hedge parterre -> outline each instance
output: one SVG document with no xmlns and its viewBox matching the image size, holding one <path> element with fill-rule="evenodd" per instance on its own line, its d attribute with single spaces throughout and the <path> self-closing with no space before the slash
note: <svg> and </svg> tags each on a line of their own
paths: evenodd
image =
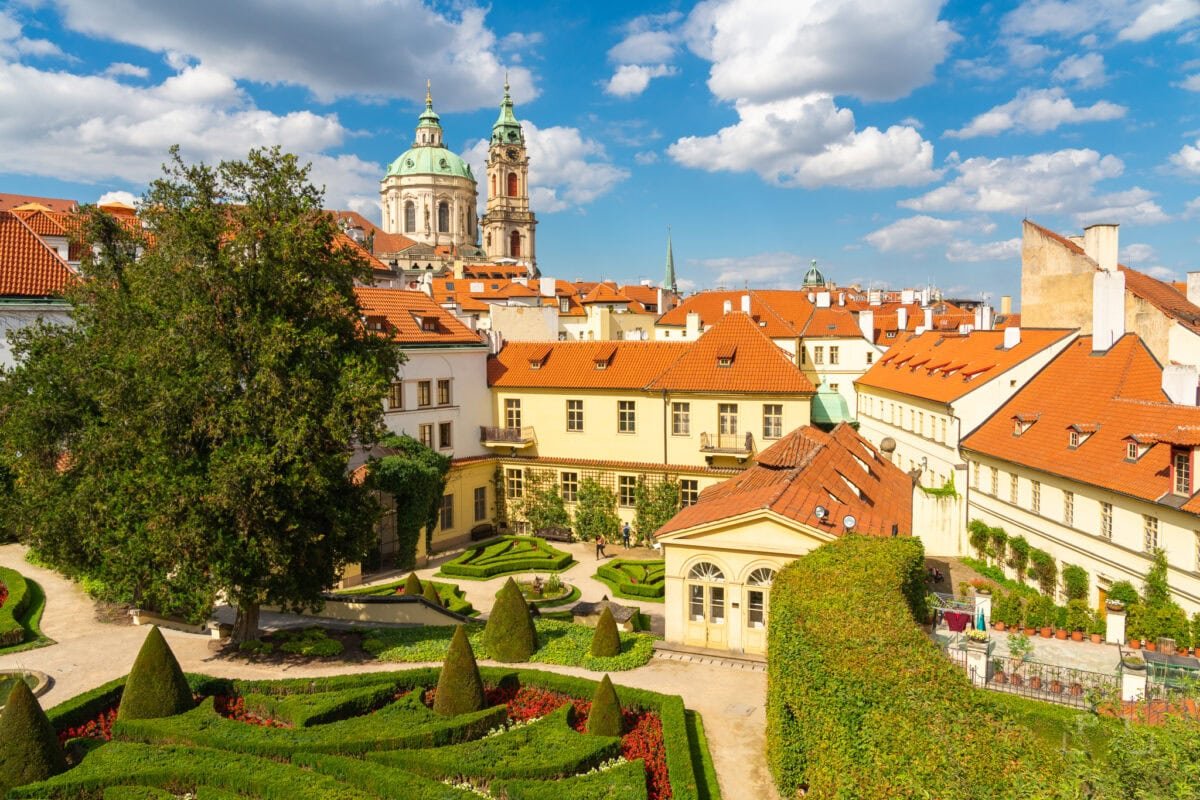
<svg viewBox="0 0 1200 800">
<path fill-rule="evenodd" d="M 600 565 L 594 577 L 606 584 L 613 592 L 616 597 L 627 599 L 659 602 L 663 602 L 665 591 L 665 560 L 647 560 L 617 559 Z"/>
<path fill-rule="evenodd" d="M 50 710 L 49 716 L 60 737 L 82 760 L 76 767 L 45 781 L 14 789 L 10 797 L 126 800 L 161 797 L 153 789 L 195 793 L 197 800 L 240 796 L 285 800 L 359 800 L 394 797 L 463 800 L 479 797 L 475 790 L 498 792 L 512 800 L 603 800 L 616 797 L 637 800 L 719 800 L 719 791 L 710 783 L 711 761 L 678 697 L 618 687 L 623 717 L 619 738 L 584 734 L 596 682 L 529 670 L 482 668 L 487 690 L 484 711 L 444 718 L 431 711 L 439 670 L 426 668 L 403 672 L 274 681 L 236 681 L 189 674 L 187 681 L 201 703 L 190 711 L 170 717 L 112 722 L 125 684 L 121 678 Z"/>
<path fill-rule="evenodd" d="M 478 543 L 443 565 L 438 574 L 442 576 L 481 580 L 499 576 L 533 572 L 556 572 L 568 568 L 574 561 L 572 556 L 549 545 L 545 540 L 535 537 L 507 536 Z"/>
</svg>

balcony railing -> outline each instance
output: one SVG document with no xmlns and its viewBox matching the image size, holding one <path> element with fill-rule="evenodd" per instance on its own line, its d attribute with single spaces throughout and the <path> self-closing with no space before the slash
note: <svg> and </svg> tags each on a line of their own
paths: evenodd
<svg viewBox="0 0 1200 800">
<path fill-rule="evenodd" d="M 730 434 L 718 433 L 716 434 L 700 433 L 700 448 L 701 452 L 712 454 L 722 454 L 740 456 L 745 456 L 754 452 L 754 440 L 751 432 Z"/>
<path fill-rule="evenodd" d="M 504 446 L 516 448 L 523 448 L 536 444 L 536 438 L 533 426 L 527 426 L 519 428 L 511 428 L 491 426 L 481 426 L 481 443 L 485 446 Z"/>
</svg>

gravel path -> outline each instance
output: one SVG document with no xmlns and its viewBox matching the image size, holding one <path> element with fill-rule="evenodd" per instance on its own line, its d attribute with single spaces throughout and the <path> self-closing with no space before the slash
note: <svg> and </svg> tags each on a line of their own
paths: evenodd
<svg viewBox="0 0 1200 800">
<path fill-rule="evenodd" d="M 779 800 L 765 763 L 765 673 L 727 667 L 655 659 L 639 669 L 611 675 L 615 684 L 681 695 L 687 707 L 701 713 L 724 797 L 734 800 L 748 797 Z M 22 545 L 0 545 L 0 565 L 11 567 L 42 584 L 48 599 L 41 625 L 43 632 L 57 643 L 48 647 L 0 657 L 0 669 L 29 668 L 49 673 L 55 683 L 41 701 L 47 708 L 128 672 L 146 633 L 146 628 L 98 622 L 92 601 L 72 582 L 53 572 L 26 563 Z M 260 665 L 222 659 L 208 649 L 209 637 L 166 630 L 162 631 L 186 671 L 233 678 L 317 677 L 326 675 L 397 670 L 418 665 L 313 663 L 295 666 Z M 584 545 L 567 545 L 580 563 L 564 573 L 564 579 L 580 587 L 585 599 L 598 600 L 609 588 L 589 577 L 595 572 L 594 548 Z M 482 611 L 488 611 L 504 578 L 481 582 L 459 581 L 472 603 Z M 535 665 L 539 669 L 595 679 L 599 675 L 579 668 Z M 662 604 L 621 601 L 640 606 L 646 613 L 662 615 Z M 651 550 L 629 550 L 629 557 L 652 558 Z M 423 578 L 433 574 L 437 567 L 417 571 Z M 608 550 L 624 558 L 623 549 L 618 546 Z"/>
</svg>

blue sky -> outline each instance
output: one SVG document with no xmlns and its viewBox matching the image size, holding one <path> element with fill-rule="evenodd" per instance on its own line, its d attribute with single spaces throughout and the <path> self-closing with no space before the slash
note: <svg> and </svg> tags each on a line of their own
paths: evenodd
<svg viewBox="0 0 1200 800">
<path fill-rule="evenodd" d="M 141 193 L 174 142 L 189 159 L 216 161 L 276 142 L 310 160 L 331 206 L 355 208 L 378 220 L 377 190 L 385 165 L 409 146 L 428 77 L 450 146 L 480 166 L 507 69 L 530 146 L 540 268 L 564 278 L 659 279 L 668 224 L 672 227 L 679 275 L 690 288 L 795 285 L 812 258 L 835 280 L 897 287 L 932 282 L 958 295 L 1019 293 L 1019 224 L 1023 215 L 1066 234 L 1098 221 L 1120 222 L 1123 262 L 1166 278 L 1200 267 L 1200 0 L 1035 0 L 986 4 L 924 0 L 711 0 L 701 3 L 419 2 L 415 0 L 211 0 L 201 3 L 70 0 L 0 1 L 0 191 L 72 197 L 89 203 L 111 192 Z"/>
</svg>

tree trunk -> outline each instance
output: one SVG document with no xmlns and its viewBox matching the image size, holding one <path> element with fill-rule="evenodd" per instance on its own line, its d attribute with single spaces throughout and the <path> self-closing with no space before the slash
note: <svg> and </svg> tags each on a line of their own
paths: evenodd
<svg viewBox="0 0 1200 800">
<path fill-rule="evenodd" d="M 259 630 L 260 605 L 256 602 L 252 603 L 243 601 L 238 604 L 236 616 L 231 638 L 233 645 L 258 638 Z"/>
</svg>

